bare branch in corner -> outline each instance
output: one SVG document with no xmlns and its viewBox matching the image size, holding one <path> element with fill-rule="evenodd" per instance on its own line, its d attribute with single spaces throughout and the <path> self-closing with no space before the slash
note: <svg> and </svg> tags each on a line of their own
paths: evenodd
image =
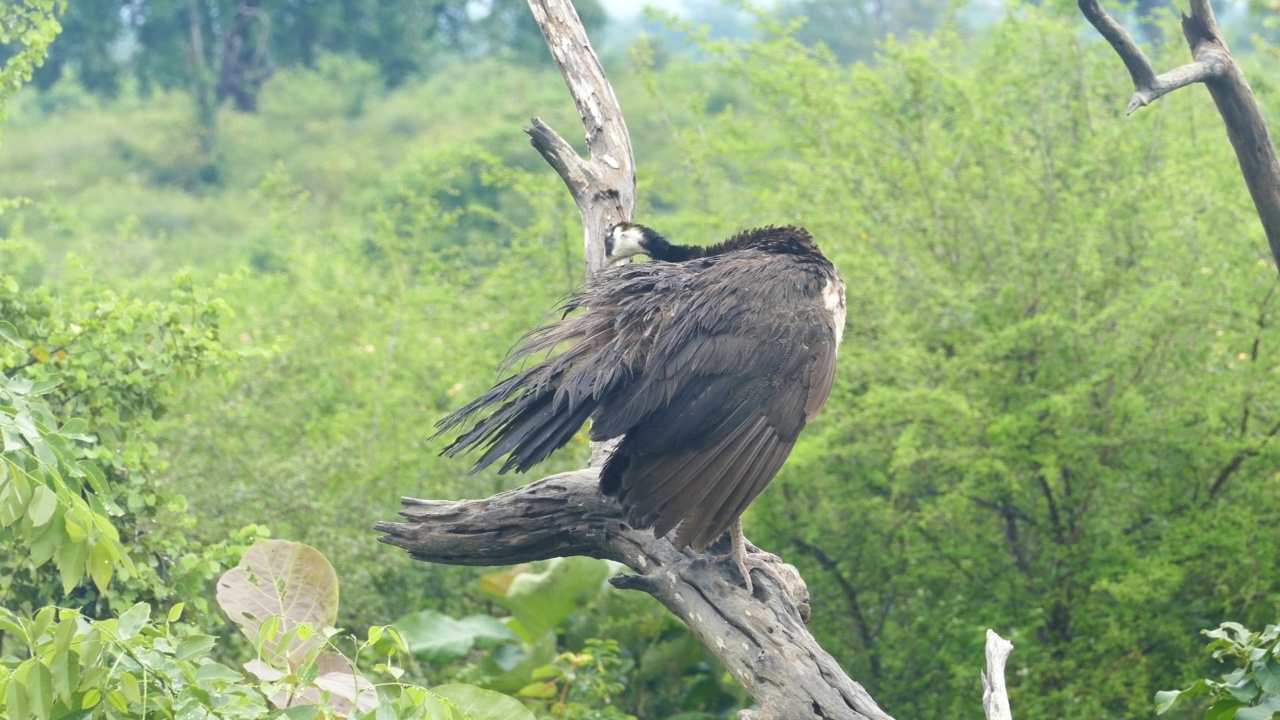
<svg viewBox="0 0 1280 720">
<path fill-rule="evenodd" d="M 1190 15 L 1182 15 L 1182 28 L 1193 59 L 1191 63 L 1156 76 L 1150 62 L 1134 40 L 1100 5 L 1098 0 L 1077 0 L 1081 12 L 1110 44 L 1129 70 L 1135 90 L 1127 109 L 1128 115 L 1173 90 L 1195 83 L 1206 85 L 1222 117 L 1275 261 L 1280 269 L 1280 163 L 1263 114 L 1240 68 L 1233 58 L 1217 24 L 1208 0 L 1190 0 Z"/>
</svg>

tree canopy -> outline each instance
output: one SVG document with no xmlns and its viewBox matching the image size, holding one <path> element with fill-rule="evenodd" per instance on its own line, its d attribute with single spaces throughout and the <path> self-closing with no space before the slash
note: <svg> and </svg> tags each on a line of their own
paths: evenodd
<svg viewBox="0 0 1280 720">
<path fill-rule="evenodd" d="M 392 87 L 434 71 L 447 56 L 509 53 L 524 59 L 544 57 L 545 49 L 539 32 L 522 3 L 511 0 L 492 0 L 480 4 L 458 0 L 339 0 L 332 2 L 302 2 L 295 0 L 72 0 L 62 37 L 50 53 L 46 65 L 34 78 L 38 86 L 47 88 L 72 69 L 85 89 L 111 97 L 119 93 L 123 77 L 133 77 L 142 87 L 185 88 L 197 93 L 211 93 L 216 106 L 228 101 L 240 111 L 255 111 L 262 86 L 275 70 L 298 66 L 314 69 L 326 53 L 364 60 L 375 66 L 383 83 Z M 599 32 L 605 17 L 596 0 L 577 4 L 586 25 Z"/>
</svg>

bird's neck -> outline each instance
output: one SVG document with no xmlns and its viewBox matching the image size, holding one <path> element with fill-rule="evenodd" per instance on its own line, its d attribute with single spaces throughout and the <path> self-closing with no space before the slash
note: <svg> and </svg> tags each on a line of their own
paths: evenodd
<svg viewBox="0 0 1280 720">
<path fill-rule="evenodd" d="M 706 248 L 699 246 L 671 244 L 663 235 L 655 234 L 648 239 L 647 254 L 654 260 L 670 262 L 679 262 L 704 257 L 706 253 Z"/>
</svg>

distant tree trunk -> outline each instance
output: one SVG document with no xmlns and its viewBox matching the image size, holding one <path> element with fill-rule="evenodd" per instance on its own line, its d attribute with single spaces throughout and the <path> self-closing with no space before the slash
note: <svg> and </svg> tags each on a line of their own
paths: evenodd
<svg viewBox="0 0 1280 720">
<path fill-rule="evenodd" d="M 269 15 L 258 6 L 260 0 L 238 0 L 231 25 L 224 34 L 219 53 L 219 75 L 216 90 L 217 102 L 219 106 L 229 98 L 236 110 L 243 112 L 256 112 L 259 93 L 263 85 L 273 72 L 268 54 L 271 25 Z"/>
<path fill-rule="evenodd" d="M 212 157 L 217 145 L 217 113 L 228 99 L 239 112 L 255 112 L 261 88 L 272 72 L 269 56 L 270 18 L 259 6 L 260 0 L 238 0 L 228 27 L 209 30 L 222 38 L 213 48 L 206 40 L 206 27 L 218 22 L 217 18 L 207 16 L 200 0 L 189 0 L 186 7 L 187 32 L 186 49 L 190 89 L 195 103 L 200 135 L 200 146 L 203 156 Z"/>
<path fill-rule="evenodd" d="M 187 9 L 188 27 L 187 55 L 192 94 L 196 105 L 198 123 L 200 130 L 200 145 L 202 154 L 209 156 L 216 146 L 217 135 L 216 120 L 218 104 L 215 100 L 212 77 L 206 59 L 199 0 L 189 0 Z"/>
</svg>

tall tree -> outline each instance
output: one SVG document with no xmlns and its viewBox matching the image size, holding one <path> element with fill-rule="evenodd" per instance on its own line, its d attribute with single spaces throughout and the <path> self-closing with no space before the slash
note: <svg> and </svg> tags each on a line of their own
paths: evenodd
<svg viewBox="0 0 1280 720">
<path fill-rule="evenodd" d="M 227 102 L 239 111 L 254 112 L 261 88 L 275 69 L 295 66 L 313 67 L 321 55 L 329 53 L 359 58 L 374 64 L 389 87 L 429 70 L 432 61 L 443 55 L 516 54 L 523 57 L 545 53 L 538 30 L 520 4 L 508 0 L 493 0 L 480 4 L 459 0 L 333 0 L 325 3 L 306 0 L 70 0 L 66 32 L 36 80 L 46 88 L 72 68 L 89 91 L 109 96 L 116 94 L 123 76 L 134 74 L 144 87 L 181 88 L 192 92 L 206 121 Z M 606 16 L 596 0 L 579 3 L 587 26 L 592 30 L 602 28 Z"/>
</svg>

